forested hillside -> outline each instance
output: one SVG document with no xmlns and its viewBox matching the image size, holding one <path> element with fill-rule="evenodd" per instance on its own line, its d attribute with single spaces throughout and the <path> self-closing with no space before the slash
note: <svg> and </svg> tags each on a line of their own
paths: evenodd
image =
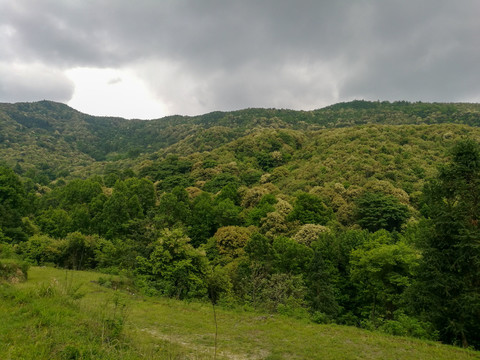
<svg viewBox="0 0 480 360">
<path fill-rule="evenodd" d="M 335 323 L 480 349 L 480 254 L 479 250 L 480 184 L 480 104 L 440 104 L 354 101 L 312 111 L 250 109 L 232 112 L 218 112 L 192 117 L 175 116 L 147 121 L 92 117 L 61 104 L 44 101 L 36 103 L 0 104 L 0 257 L 17 257 L 33 265 L 50 265 L 72 269 L 87 269 L 129 276 L 136 289 L 146 295 L 210 301 L 214 306 L 235 307 L 302 318 L 318 323 Z"/>
<path fill-rule="evenodd" d="M 480 104 L 437 104 L 398 102 L 393 103 L 357 101 L 342 103 L 314 111 L 299 111 L 268 109 L 249 109 L 231 112 L 215 112 L 195 117 L 175 116 L 149 121 L 127 120 L 119 118 L 97 117 L 83 114 L 63 104 L 49 101 L 32 103 L 0 104 L 0 154 L 6 163 L 36 174 L 40 177 L 45 175 L 51 180 L 57 177 L 63 177 L 96 161 L 113 161 L 121 159 L 136 159 L 142 154 L 151 154 L 165 149 L 180 142 L 183 156 L 187 152 L 208 151 L 247 135 L 255 130 L 268 129 L 286 129 L 306 131 L 371 124 L 391 125 L 414 124 L 463 124 L 473 126 L 479 126 Z"/>
</svg>

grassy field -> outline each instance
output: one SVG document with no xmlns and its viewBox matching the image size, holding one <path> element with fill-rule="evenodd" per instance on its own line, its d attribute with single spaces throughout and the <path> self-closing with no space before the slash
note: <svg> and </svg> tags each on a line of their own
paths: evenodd
<svg viewBox="0 0 480 360">
<path fill-rule="evenodd" d="M 170 299 L 144 297 L 139 295 L 125 282 L 99 273 L 68 271 L 44 267 L 32 267 L 29 272 L 29 281 L 13 285 L 5 284 L 0 285 L 0 360 L 36 359 L 213 359 L 215 326 L 211 304 L 192 302 L 187 303 Z M 217 308 L 218 334 L 217 359 L 446 359 L 480 359 L 480 353 L 420 340 L 390 336 L 346 326 L 320 325 L 277 315 L 273 316 L 250 312 Z"/>
</svg>

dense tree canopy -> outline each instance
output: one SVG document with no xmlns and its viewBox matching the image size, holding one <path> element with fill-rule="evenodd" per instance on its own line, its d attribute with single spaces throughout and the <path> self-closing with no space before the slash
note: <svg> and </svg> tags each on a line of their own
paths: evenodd
<svg viewBox="0 0 480 360">
<path fill-rule="evenodd" d="M 303 112 L 269 109 L 250 109 L 229 113 L 219 112 L 196 117 L 171 117 L 160 121 L 144 122 L 86 117 L 59 105 L 32 104 L 0 106 L 0 154 L 7 165 L 0 167 L 0 252 L 21 256 L 31 264 L 131 274 L 136 287 L 147 294 L 170 296 L 185 299 L 208 297 L 214 303 L 310 318 L 319 323 L 335 322 L 405 335 L 422 337 L 479 348 L 479 271 L 480 154 L 475 140 L 459 141 L 449 158 L 444 152 L 466 134 L 479 140 L 478 118 L 480 106 L 469 104 L 376 103 L 357 101 L 314 111 Z M 434 171 L 449 159 L 436 176 Z"/>
</svg>

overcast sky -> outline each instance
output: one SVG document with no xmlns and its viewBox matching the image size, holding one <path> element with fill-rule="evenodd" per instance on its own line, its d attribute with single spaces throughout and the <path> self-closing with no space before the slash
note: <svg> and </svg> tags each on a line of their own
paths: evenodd
<svg viewBox="0 0 480 360">
<path fill-rule="evenodd" d="M 216 110 L 232 110 L 250 107 L 271 107 L 309 110 L 352 99 L 458 102 L 480 102 L 480 0 L 289 0 L 0 0 L 0 102 L 36 101 L 45 99 L 63 102 L 85 113 L 149 119 L 172 114 L 196 115 Z"/>
</svg>

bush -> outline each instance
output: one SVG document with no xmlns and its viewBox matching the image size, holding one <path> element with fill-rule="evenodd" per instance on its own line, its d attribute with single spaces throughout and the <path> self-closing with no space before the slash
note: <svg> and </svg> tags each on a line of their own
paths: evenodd
<svg viewBox="0 0 480 360">
<path fill-rule="evenodd" d="M 185 235 L 181 229 L 177 229 L 171 230 L 165 229 L 160 237 L 155 244 L 155 246 L 149 258 L 137 257 L 136 280 L 137 285 L 145 292 L 150 295 L 160 294 L 181 299 L 186 299 L 207 296 L 207 285 L 205 281 L 208 268 L 208 261 L 203 250 L 195 249 L 190 243 L 190 239 Z"/>
<path fill-rule="evenodd" d="M 0 240 L 0 258 L 11 258 L 14 254 L 14 250 L 13 246 L 9 244 L 3 243 Z M 0 231 L 0 238 L 1 236 L 1 229 Z"/>
<path fill-rule="evenodd" d="M 414 317 L 410 317 L 404 314 L 396 315 L 396 320 L 388 320 L 383 323 L 378 329 L 383 332 L 393 335 L 404 336 L 409 336 L 427 340 L 438 340 L 438 331 L 433 331 L 433 326 L 429 323 L 420 321 Z"/>
<path fill-rule="evenodd" d="M 25 260 L 35 265 L 43 265 L 51 263 L 55 264 L 59 264 L 62 254 L 65 241 L 55 239 L 45 235 L 34 235 L 28 239 L 28 241 L 19 244 L 18 248 L 20 253 Z"/>
<path fill-rule="evenodd" d="M 4 260 L 6 259 L 0 261 L 0 279 L 12 283 L 18 283 L 27 280 L 28 275 L 28 271 L 29 265 L 24 262 L 20 262 L 12 260 Z"/>
</svg>

